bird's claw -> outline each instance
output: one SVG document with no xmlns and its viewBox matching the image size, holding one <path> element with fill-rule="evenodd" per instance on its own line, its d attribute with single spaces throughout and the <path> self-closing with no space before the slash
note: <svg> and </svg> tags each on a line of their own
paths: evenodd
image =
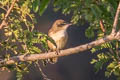
<svg viewBox="0 0 120 80">
<path fill-rule="evenodd" d="M 55 54 L 59 55 L 60 51 L 58 48 L 55 53 Z"/>
</svg>

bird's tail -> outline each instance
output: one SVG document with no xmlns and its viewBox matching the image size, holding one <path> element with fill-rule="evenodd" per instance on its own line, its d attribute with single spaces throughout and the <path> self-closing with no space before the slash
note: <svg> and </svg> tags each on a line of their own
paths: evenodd
<svg viewBox="0 0 120 80">
<path fill-rule="evenodd" d="M 48 59 L 48 61 L 49 63 L 54 64 L 59 60 L 57 59 L 59 58 L 56 57 Z"/>
</svg>

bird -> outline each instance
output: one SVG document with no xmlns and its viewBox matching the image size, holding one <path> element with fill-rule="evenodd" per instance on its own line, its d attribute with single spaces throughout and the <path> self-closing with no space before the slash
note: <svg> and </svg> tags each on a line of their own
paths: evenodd
<svg viewBox="0 0 120 80">
<path fill-rule="evenodd" d="M 55 21 L 52 26 L 49 30 L 48 32 L 48 36 L 52 38 L 56 44 L 56 47 L 52 42 L 48 41 L 47 44 L 48 42 L 48 47 L 51 49 L 49 50 L 56 51 L 57 55 L 61 54 L 60 53 L 60 50 L 64 48 L 68 40 L 68 32 L 67 31 L 68 27 L 72 25 L 71 23 L 67 23 L 66 21 L 62 19 L 59 19 Z M 52 58 L 48 60 L 52 63 L 56 63 L 58 59 L 59 58 L 54 57 L 56 58 Z"/>
</svg>

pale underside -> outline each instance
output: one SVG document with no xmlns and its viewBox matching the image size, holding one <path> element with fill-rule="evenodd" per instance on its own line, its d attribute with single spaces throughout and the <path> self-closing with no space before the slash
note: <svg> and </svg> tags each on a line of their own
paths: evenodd
<svg viewBox="0 0 120 80">
<path fill-rule="evenodd" d="M 57 48 L 58 50 L 59 48 L 59 50 L 64 48 L 66 44 L 68 39 L 68 35 L 66 31 L 67 30 L 60 30 L 62 31 L 58 31 L 58 32 L 53 34 L 51 33 L 47 34 L 56 42 Z M 56 48 L 54 44 L 49 41 L 48 40 L 48 45 L 50 49 L 54 51 L 55 49 L 56 51 Z"/>
</svg>

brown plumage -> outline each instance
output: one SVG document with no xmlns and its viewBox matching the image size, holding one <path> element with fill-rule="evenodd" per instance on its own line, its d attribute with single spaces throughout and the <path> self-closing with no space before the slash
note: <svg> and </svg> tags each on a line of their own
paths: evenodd
<svg viewBox="0 0 120 80">
<path fill-rule="evenodd" d="M 48 40 L 48 45 L 50 49 L 50 50 L 55 51 L 57 51 L 64 48 L 67 42 L 68 38 L 67 28 L 72 24 L 70 24 L 65 22 L 64 20 L 60 19 L 58 20 L 56 20 L 48 32 L 48 36 L 50 36 L 55 42 L 57 46 L 57 47 L 52 43 L 49 41 Z M 54 58 L 50 59 L 53 63 L 56 63 L 57 62 L 57 58 Z M 59 55 L 59 54 L 58 53 L 58 55 Z"/>
</svg>

